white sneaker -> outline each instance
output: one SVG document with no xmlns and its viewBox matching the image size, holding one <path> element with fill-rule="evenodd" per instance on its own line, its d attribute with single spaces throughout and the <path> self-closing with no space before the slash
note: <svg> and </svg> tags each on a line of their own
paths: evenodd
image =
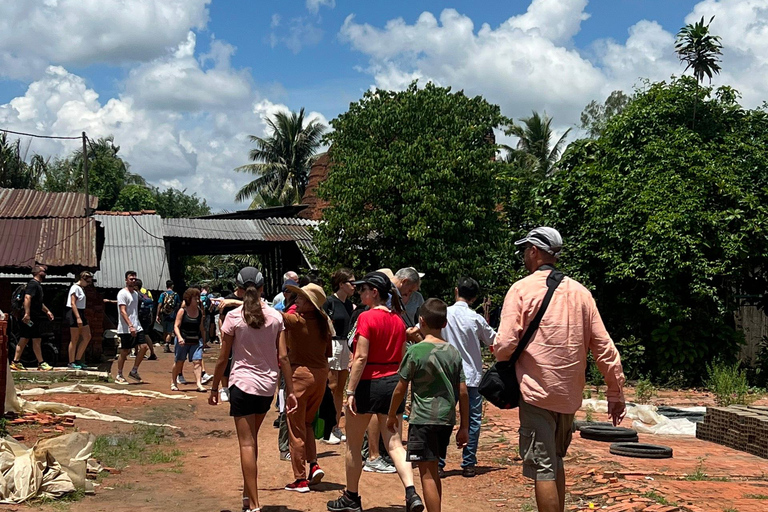
<svg viewBox="0 0 768 512">
<path fill-rule="evenodd" d="M 219 389 L 219 398 L 220 402 L 229 402 L 230 398 L 229 388 L 223 387 Z"/>
<path fill-rule="evenodd" d="M 179 374 L 177 377 L 177 384 L 187 384 L 187 382 L 182 374 Z"/>
<path fill-rule="evenodd" d="M 213 375 L 206 373 L 202 376 L 201 381 L 202 382 L 200 383 L 205 384 L 209 382 L 213 379 Z"/>
<path fill-rule="evenodd" d="M 341 439 L 336 436 L 334 431 L 333 430 L 328 439 L 323 439 L 323 442 L 330 445 L 336 445 L 340 444 L 341 440 Z"/>
</svg>

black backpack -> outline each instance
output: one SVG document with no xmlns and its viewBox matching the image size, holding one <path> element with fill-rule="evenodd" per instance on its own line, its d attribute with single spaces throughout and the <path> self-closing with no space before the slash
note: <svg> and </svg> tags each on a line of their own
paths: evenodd
<svg viewBox="0 0 768 512">
<path fill-rule="evenodd" d="M 24 307 L 24 298 L 26 290 L 27 284 L 21 284 L 14 290 L 11 299 L 11 313 L 18 313 L 22 311 Z"/>
</svg>

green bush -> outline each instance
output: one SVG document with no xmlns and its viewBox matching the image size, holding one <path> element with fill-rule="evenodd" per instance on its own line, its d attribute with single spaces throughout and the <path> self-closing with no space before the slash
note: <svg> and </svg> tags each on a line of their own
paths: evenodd
<svg viewBox="0 0 768 512">
<path fill-rule="evenodd" d="M 726 363 L 718 359 L 707 365 L 707 387 L 715 396 L 716 404 L 720 406 L 728 406 L 732 404 L 737 404 L 746 405 L 752 402 L 753 400 L 749 393 L 749 387 L 745 370 L 740 368 L 739 363 Z"/>
<path fill-rule="evenodd" d="M 653 384 L 649 378 L 644 377 L 637 380 L 635 387 L 635 400 L 637 403 L 644 404 L 650 403 L 651 398 L 658 396 L 657 389 Z"/>
</svg>

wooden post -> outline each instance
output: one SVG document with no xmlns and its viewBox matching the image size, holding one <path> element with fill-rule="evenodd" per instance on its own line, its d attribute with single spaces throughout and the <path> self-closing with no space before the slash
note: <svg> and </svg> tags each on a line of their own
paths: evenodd
<svg viewBox="0 0 768 512">
<path fill-rule="evenodd" d="M 83 168 L 84 176 L 85 198 L 85 212 L 84 216 L 87 217 L 90 215 L 89 186 L 88 158 L 87 153 L 87 139 L 86 132 L 82 131 L 83 151 Z"/>
</svg>

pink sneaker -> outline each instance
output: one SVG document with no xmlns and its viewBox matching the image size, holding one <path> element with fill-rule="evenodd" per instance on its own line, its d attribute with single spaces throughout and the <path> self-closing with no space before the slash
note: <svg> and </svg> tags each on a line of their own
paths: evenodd
<svg viewBox="0 0 768 512">
<path fill-rule="evenodd" d="M 284 490 L 295 491 L 302 493 L 310 492 L 309 484 L 308 480 L 304 479 L 297 479 L 297 480 L 285 486 Z"/>
</svg>

